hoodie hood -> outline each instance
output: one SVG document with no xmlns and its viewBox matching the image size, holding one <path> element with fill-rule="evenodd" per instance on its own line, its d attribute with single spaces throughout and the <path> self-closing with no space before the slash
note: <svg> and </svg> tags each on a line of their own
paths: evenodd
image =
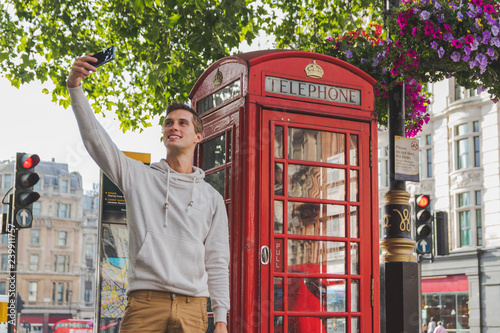
<svg viewBox="0 0 500 333">
<path fill-rule="evenodd" d="M 179 181 L 181 185 L 185 181 L 190 184 L 194 182 L 199 183 L 203 181 L 205 177 L 205 172 L 201 169 L 197 167 L 193 166 L 193 172 L 189 174 L 180 173 L 172 169 L 168 164 L 164 158 L 158 162 L 151 164 L 151 168 L 160 171 L 164 173 L 167 178 L 169 173 L 172 177 L 171 181 Z"/>
</svg>

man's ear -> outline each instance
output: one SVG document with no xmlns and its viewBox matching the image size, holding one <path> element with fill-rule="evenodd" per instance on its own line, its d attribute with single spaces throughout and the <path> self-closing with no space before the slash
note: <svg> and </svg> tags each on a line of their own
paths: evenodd
<svg viewBox="0 0 500 333">
<path fill-rule="evenodd" d="M 196 138 L 195 142 L 198 143 L 203 139 L 203 134 L 201 133 L 196 133 Z"/>
</svg>

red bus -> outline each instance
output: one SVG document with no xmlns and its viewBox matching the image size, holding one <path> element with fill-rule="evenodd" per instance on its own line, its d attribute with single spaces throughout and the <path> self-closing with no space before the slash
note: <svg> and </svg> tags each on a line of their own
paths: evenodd
<svg viewBox="0 0 500 333">
<path fill-rule="evenodd" d="M 67 320 L 62 320 L 58 322 L 54 325 L 54 329 L 53 333 L 88 333 L 92 332 L 93 328 L 93 321 L 91 320 L 65 319 Z"/>
</svg>

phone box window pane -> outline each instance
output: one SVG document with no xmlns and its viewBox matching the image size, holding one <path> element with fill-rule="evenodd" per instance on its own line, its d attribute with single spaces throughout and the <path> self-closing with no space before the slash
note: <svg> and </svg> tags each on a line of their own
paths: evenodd
<svg viewBox="0 0 500 333">
<path fill-rule="evenodd" d="M 345 210 L 345 206 L 340 205 L 309 203 L 293 202 L 288 202 L 288 234 L 305 235 L 327 236 L 334 237 L 345 237 L 346 233 Z"/>
<path fill-rule="evenodd" d="M 335 200 L 344 201 L 345 199 L 346 188 L 345 183 L 345 175 L 346 171 L 341 169 L 328 168 L 312 166 L 289 164 L 288 167 L 288 195 L 292 197 L 298 197 Z"/>
<path fill-rule="evenodd" d="M 274 149 L 274 157 L 277 158 L 284 158 L 284 152 L 283 154 L 284 148 L 284 128 L 281 126 L 276 126 L 275 128 Z"/>
<path fill-rule="evenodd" d="M 350 165 L 353 166 L 358 166 L 358 136 L 356 135 L 350 135 Z"/>
<path fill-rule="evenodd" d="M 344 242 L 309 240 L 304 240 L 288 239 L 288 272 L 318 273 L 335 274 L 346 274 L 345 246 Z"/>
<path fill-rule="evenodd" d="M 225 136 L 224 134 L 201 144 L 202 152 L 202 166 L 204 170 L 208 170 L 225 164 L 226 160 L 226 143 Z"/>
<path fill-rule="evenodd" d="M 323 131 L 307 129 L 293 128 L 289 128 L 288 139 L 289 137 L 288 158 L 298 160 L 339 164 L 345 164 L 345 134 Z"/>
</svg>

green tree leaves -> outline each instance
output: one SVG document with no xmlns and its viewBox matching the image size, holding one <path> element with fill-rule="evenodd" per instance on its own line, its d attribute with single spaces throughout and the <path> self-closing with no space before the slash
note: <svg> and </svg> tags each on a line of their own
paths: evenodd
<svg viewBox="0 0 500 333">
<path fill-rule="evenodd" d="M 114 111 L 122 123 L 123 130 L 147 127 L 152 115 L 162 114 L 168 104 L 174 100 L 186 101 L 191 87 L 197 78 L 210 63 L 225 56 L 243 40 L 252 41 L 257 31 L 252 12 L 245 1 L 159 0 L 120 0 L 100 1 L 78 0 L 2 0 L 0 4 L 0 70 L 16 87 L 34 80 L 44 81 L 51 80 L 56 86 L 51 92 L 53 101 L 65 107 L 69 105 L 69 97 L 66 91 L 65 82 L 73 61 L 78 57 L 91 53 L 95 53 L 108 46 L 115 45 L 116 59 L 100 69 L 83 83 L 96 112 Z"/>
</svg>

